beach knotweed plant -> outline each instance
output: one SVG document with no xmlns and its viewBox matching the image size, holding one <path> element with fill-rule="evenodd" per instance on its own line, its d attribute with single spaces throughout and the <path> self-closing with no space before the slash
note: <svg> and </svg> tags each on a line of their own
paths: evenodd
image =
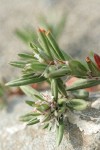
<svg viewBox="0 0 100 150">
<path fill-rule="evenodd" d="M 39 28 L 38 33 L 38 45 L 34 43 L 30 43 L 30 46 L 32 50 L 32 54 L 23 53 L 19 54 L 19 57 L 23 59 L 20 61 L 11 62 L 11 65 L 21 68 L 22 72 L 22 74 L 20 78 L 15 80 L 8 83 L 6 84 L 9 86 L 20 86 L 20 87 L 27 95 L 32 97 L 33 99 L 34 100 L 27 101 L 25 102 L 33 108 L 33 110 L 25 115 L 20 117 L 20 120 L 23 121 L 27 122 L 27 125 L 32 125 L 40 123 L 40 124 L 43 128 L 44 129 L 48 128 L 50 130 L 54 127 L 56 127 L 57 137 L 57 145 L 60 145 L 61 142 L 63 137 L 65 123 L 65 119 L 66 115 L 69 110 L 71 111 L 75 110 L 80 111 L 85 109 L 90 106 L 89 99 L 89 93 L 85 90 L 83 89 L 88 88 L 100 84 L 100 56 L 97 54 L 93 53 L 92 52 L 90 56 L 87 56 L 86 60 L 77 60 L 73 58 L 68 54 L 60 49 L 54 37 L 50 31 L 47 31 L 43 29 Z M 49 86 L 50 84 L 51 94 L 49 91 L 49 94 L 44 94 L 37 91 L 30 86 L 31 84 L 35 83 L 44 82 L 44 81 L 48 82 Z M 71 78 L 72 77 L 76 77 L 80 79 L 78 80 L 70 86 L 66 86 L 65 82 Z"/>
</svg>

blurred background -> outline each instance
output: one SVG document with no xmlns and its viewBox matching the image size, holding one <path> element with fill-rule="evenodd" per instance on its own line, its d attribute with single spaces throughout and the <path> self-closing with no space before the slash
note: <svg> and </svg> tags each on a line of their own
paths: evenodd
<svg viewBox="0 0 100 150">
<path fill-rule="evenodd" d="M 44 27 L 50 29 L 53 33 L 61 48 L 73 56 L 73 57 L 84 58 L 89 54 L 89 51 L 94 51 L 100 54 L 100 0 L 0 0 L 0 105 L 7 105 L 7 112 L 14 112 L 11 114 L 7 113 L 2 113 L 0 117 L 2 121 L 0 124 L 0 128 L 4 129 L 8 126 L 12 126 L 15 118 L 15 125 L 16 123 L 16 118 L 23 114 L 22 113 L 28 107 L 22 103 L 20 106 L 16 103 L 23 102 L 21 97 L 16 97 L 17 96 L 23 94 L 19 89 L 6 87 L 3 85 L 7 82 L 14 79 L 20 75 L 20 71 L 16 68 L 9 65 L 9 61 L 16 61 L 18 58 L 17 54 L 24 52 L 30 52 L 29 43 L 34 40 L 36 40 L 37 35 L 36 34 L 36 30 L 38 30 L 38 27 Z M 6 140 L 4 136 L 0 137 L 0 141 Z M 33 85 L 34 88 L 38 89 L 38 85 Z M 0 148 L 3 150 L 7 150 L 7 147 Z M 11 123 L 8 119 L 12 119 Z M 22 110 L 23 105 L 24 106 L 24 110 Z M 13 94 L 15 96 L 12 98 Z M 17 106 L 15 108 L 15 103 Z M 2 136 L 2 131 L 0 133 Z M 19 124 L 19 120 L 17 123 Z"/>
<path fill-rule="evenodd" d="M 94 51 L 100 53 L 100 1 L 98 0 L 74 0 L 76 1 L 70 0 L 20 0 L 0 0 L 0 78 L 4 77 L 8 80 L 15 78 L 19 71 L 15 68 L 9 65 L 9 62 L 15 60 L 17 56 L 18 52 L 28 51 L 29 47 L 27 43 L 26 45 L 18 36 L 18 34 L 16 34 L 16 30 L 21 30 L 21 31 L 29 29 L 30 30 L 36 31 L 39 27 L 46 23 L 54 28 L 54 32 L 58 32 L 57 39 L 61 48 L 68 52 L 73 56 L 78 57 L 84 57 L 88 55 L 89 51 Z M 60 28 L 59 26 L 60 23 Z"/>
</svg>

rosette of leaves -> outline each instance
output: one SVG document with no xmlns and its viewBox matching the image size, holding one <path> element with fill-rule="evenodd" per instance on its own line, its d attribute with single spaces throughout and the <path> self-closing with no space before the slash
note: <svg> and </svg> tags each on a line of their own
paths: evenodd
<svg viewBox="0 0 100 150">
<path fill-rule="evenodd" d="M 29 96 L 33 97 L 33 101 L 26 101 L 26 103 L 32 107 L 33 111 L 21 117 L 20 116 L 20 120 L 28 122 L 27 123 L 27 125 L 31 125 L 35 124 L 40 123 L 43 128 L 48 128 L 49 130 L 54 126 L 56 127 L 57 137 L 57 144 L 58 146 L 61 142 L 63 137 L 64 131 L 64 121 L 68 110 L 78 110 L 78 111 L 86 109 L 89 105 L 88 99 L 89 95 L 90 94 L 83 89 L 89 87 L 94 86 L 100 84 L 100 56 L 96 54 L 93 54 L 90 59 L 90 57 L 86 57 L 86 61 L 82 62 L 81 60 L 76 60 L 74 59 L 69 55 L 60 49 L 54 37 L 50 31 L 47 31 L 43 29 L 39 29 L 38 36 L 38 45 L 34 43 L 30 43 L 30 45 L 32 49 L 32 54 L 28 54 L 24 53 L 19 54 L 19 57 L 23 58 L 23 61 L 19 61 L 11 62 L 11 65 L 21 68 L 22 72 L 22 76 L 20 78 L 10 82 L 6 85 L 13 86 L 20 86 L 23 91 Z M 51 96 L 46 95 L 46 96 L 43 95 L 37 91 L 31 88 L 31 86 L 25 86 L 35 83 L 44 82 L 42 81 L 46 81 L 49 83 L 51 90 Z M 67 80 L 72 76 L 74 76 L 80 78 L 79 80 L 75 82 L 72 86 L 68 87 L 66 85 L 66 80 Z"/>
</svg>

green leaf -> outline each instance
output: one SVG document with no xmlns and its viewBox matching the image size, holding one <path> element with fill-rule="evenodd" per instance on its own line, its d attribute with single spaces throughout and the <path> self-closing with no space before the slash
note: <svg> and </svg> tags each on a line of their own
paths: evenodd
<svg viewBox="0 0 100 150">
<path fill-rule="evenodd" d="M 23 92 L 28 96 L 34 99 L 35 100 L 42 100 L 43 102 L 44 99 L 42 95 L 43 94 L 41 94 L 37 91 L 31 87 L 29 86 L 22 86 L 20 87 Z"/>
<path fill-rule="evenodd" d="M 59 99 L 58 100 L 58 104 L 61 105 L 67 102 L 67 99 L 65 98 L 61 98 Z"/>
<path fill-rule="evenodd" d="M 39 54 L 38 48 L 34 43 L 30 43 L 30 46 L 35 53 L 38 54 Z"/>
<path fill-rule="evenodd" d="M 33 49 L 35 54 L 39 55 L 39 56 L 43 61 L 48 62 L 50 60 L 51 60 L 49 55 L 48 55 L 44 52 L 40 46 L 39 47 L 35 47 L 37 46 L 33 44 L 35 43 L 30 43 L 31 48 Z"/>
<path fill-rule="evenodd" d="M 15 34 L 16 32 L 16 34 L 23 42 L 28 43 L 30 40 L 29 35 L 26 33 L 24 32 L 26 31 L 16 30 Z"/>
<path fill-rule="evenodd" d="M 64 51 L 62 49 L 62 53 L 64 57 L 65 61 L 73 60 L 72 59 L 72 57 Z"/>
<path fill-rule="evenodd" d="M 58 90 L 59 88 L 60 93 L 66 97 L 67 97 L 67 94 L 64 83 L 63 83 L 62 79 L 58 78 L 57 80 L 58 86 Z"/>
<path fill-rule="evenodd" d="M 43 127 L 43 129 L 44 129 L 48 128 L 49 124 L 50 123 L 45 123 Z"/>
<path fill-rule="evenodd" d="M 59 113 L 63 114 L 64 112 L 65 114 L 66 109 L 66 105 L 64 103 L 60 108 L 58 112 Z"/>
<path fill-rule="evenodd" d="M 5 88 L 3 84 L 0 84 L 0 97 L 2 97 L 5 93 Z"/>
<path fill-rule="evenodd" d="M 58 98 L 58 88 L 56 79 L 52 79 L 51 82 L 51 88 L 52 96 L 55 98 L 53 98 L 56 102 Z"/>
<path fill-rule="evenodd" d="M 26 60 L 27 59 L 34 59 L 34 55 L 33 54 L 21 53 L 19 54 L 18 55 L 18 56 Z"/>
<path fill-rule="evenodd" d="M 34 40 L 35 42 L 36 40 L 36 33 L 33 28 L 29 26 L 30 27 L 26 27 L 22 30 L 23 29 L 17 29 L 15 32 L 18 37 L 24 42 L 27 44 Z"/>
<path fill-rule="evenodd" d="M 47 78 L 57 78 L 67 75 L 65 74 L 70 74 L 70 70 L 66 68 L 66 69 L 61 68 L 63 69 L 58 69 L 54 71 L 50 72 L 52 73 L 47 74 Z"/>
<path fill-rule="evenodd" d="M 26 62 L 22 62 L 18 61 L 19 62 L 15 61 L 12 61 L 14 62 L 10 62 L 10 65 L 15 66 L 13 67 L 24 68 L 26 64 Z"/>
<path fill-rule="evenodd" d="M 34 96 L 38 99 L 42 101 L 46 101 L 43 97 L 43 96 L 39 94 L 39 95 L 34 94 Z"/>
<path fill-rule="evenodd" d="M 91 72 L 91 76 L 98 77 L 100 76 L 100 72 L 94 62 L 93 62 L 88 56 L 86 60 L 88 61 L 86 61 L 89 68 Z"/>
<path fill-rule="evenodd" d="M 100 79 L 95 80 L 97 79 L 80 79 L 76 81 L 75 80 L 74 84 L 69 87 L 68 86 L 66 90 L 69 91 L 71 91 L 81 89 L 87 88 L 98 85 L 100 84 Z"/>
<path fill-rule="evenodd" d="M 52 57 L 52 53 L 51 53 L 47 39 L 47 38 L 44 32 L 39 32 L 39 36 L 45 51 L 46 52 L 49 57 L 50 55 L 51 61 L 53 58 Z M 40 30 L 41 30 L 41 29 L 40 28 Z M 40 44 L 41 44 L 41 43 L 40 42 Z"/>
<path fill-rule="evenodd" d="M 22 78 L 25 78 L 23 79 L 28 78 L 38 76 L 34 73 L 26 73 L 22 75 Z"/>
<path fill-rule="evenodd" d="M 38 62 L 39 63 L 31 63 L 31 66 L 29 67 L 31 67 L 33 71 L 40 71 L 38 72 L 43 71 L 46 69 L 47 65 L 43 64 Z"/>
<path fill-rule="evenodd" d="M 53 51 L 54 51 L 56 56 L 57 56 L 58 59 L 65 60 L 64 56 L 63 56 L 62 52 L 59 47 L 55 40 L 55 39 L 51 33 L 49 31 L 46 35 L 48 39 L 48 40 L 52 46 L 53 47 Z"/>
<path fill-rule="evenodd" d="M 32 125 L 36 124 L 40 122 L 39 119 L 35 118 L 37 119 L 33 119 L 28 122 L 27 125 Z"/>
<path fill-rule="evenodd" d="M 68 102 L 70 103 L 67 103 L 67 107 L 68 106 L 73 109 L 79 111 L 83 110 L 87 108 L 89 103 L 82 99 L 73 99 Z"/>
<path fill-rule="evenodd" d="M 76 60 L 72 60 L 70 61 L 69 62 L 69 66 L 72 72 L 72 76 L 73 75 L 77 77 L 81 77 L 81 78 L 85 76 L 86 78 L 88 70 L 87 69 L 83 64 Z"/>
<path fill-rule="evenodd" d="M 35 105 L 35 102 L 31 101 L 25 101 L 28 105 L 33 106 Z"/>
<path fill-rule="evenodd" d="M 20 117 L 27 117 L 31 116 L 36 117 L 34 116 L 38 116 L 42 115 L 38 112 L 33 112 L 35 111 L 28 113 Z"/>
<path fill-rule="evenodd" d="M 30 84 L 34 83 L 38 83 L 46 80 L 45 78 L 41 76 L 42 77 L 35 78 L 37 77 L 33 78 L 35 77 L 31 78 L 27 79 L 29 78 L 26 79 L 22 78 L 18 80 L 14 80 L 10 82 L 7 83 L 6 86 L 21 86 Z"/>
<path fill-rule="evenodd" d="M 20 121 L 27 122 L 34 119 L 34 117 L 32 116 L 21 116 L 19 119 Z"/>
<path fill-rule="evenodd" d="M 57 146 L 59 146 L 62 140 L 64 132 L 64 125 L 63 120 L 60 120 L 59 125 L 57 131 Z"/>
<path fill-rule="evenodd" d="M 51 119 L 51 115 L 49 114 L 47 114 L 44 118 L 42 122 L 46 122 L 50 120 Z"/>
<path fill-rule="evenodd" d="M 66 23 L 66 16 L 67 16 L 65 12 L 61 17 L 61 18 L 58 23 L 57 25 L 56 23 L 55 29 L 52 23 L 52 28 L 54 28 L 53 32 L 51 32 L 55 35 L 56 39 L 60 38 L 64 30 Z M 49 28 L 48 27 L 48 29 L 49 29 Z"/>
<path fill-rule="evenodd" d="M 43 112 L 49 109 L 51 107 L 47 104 L 40 104 L 42 105 L 38 105 L 37 108 L 38 111 Z"/>
<path fill-rule="evenodd" d="M 28 73 L 21 76 L 21 78 L 17 79 L 16 78 L 16 82 L 20 82 L 20 81 L 29 79 L 38 78 L 41 76 L 39 75 L 38 75 L 33 72 L 34 73 L 29 73 L 28 75 Z"/>
<path fill-rule="evenodd" d="M 89 92 L 85 90 L 74 90 L 76 91 L 72 91 L 72 93 L 76 98 L 80 98 L 85 99 L 89 97 Z"/>
</svg>

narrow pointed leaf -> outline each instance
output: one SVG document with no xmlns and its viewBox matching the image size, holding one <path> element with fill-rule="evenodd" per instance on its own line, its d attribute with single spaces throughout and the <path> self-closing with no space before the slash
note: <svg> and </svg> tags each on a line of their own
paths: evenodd
<svg viewBox="0 0 100 150">
<path fill-rule="evenodd" d="M 67 107 L 68 106 L 73 109 L 79 111 L 81 111 L 87 108 L 89 103 L 86 101 L 82 99 L 72 99 L 72 101 L 71 99 L 69 103 L 67 103 Z"/>
<path fill-rule="evenodd" d="M 81 77 L 81 78 L 85 76 L 87 76 L 88 69 L 87 71 L 87 69 L 83 64 L 76 60 L 73 60 L 69 61 L 69 66 L 72 72 L 72 75 L 75 75 L 77 77 Z"/>
<path fill-rule="evenodd" d="M 35 104 L 35 102 L 31 101 L 24 101 L 30 106 L 34 106 Z"/>
<path fill-rule="evenodd" d="M 48 54 L 46 55 L 49 55 L 52 60 L 52 56 L 49 46 L 46 35 L 45 36 L 45 31 L 43 32 L 39 32 L 39 36 L 41 41 L 46 53 Z M 41 44 L 41 43 L 40 42 L 40 44 Z"/>
<path fill-rule="evenodd" d="M 72 57 L 64 51 L 62 49 L 62 53 L 63 55 L 65 60 L 67 61 L 72 60 Z"/>
<path fill-rule="evenodd" d="M 28 125 L 32 125 L 36 124 L 40 122 L 38 119 L 32 119 L 34 120 L 30 120 L 27 124 Z"/>
<path fill-rule="evenodd" d="M 29 86 L 22 86 L 20 87 L 23 92 L 28 96 L 34 99 L 35 100 L 41 100 L 42 99 L 43 101 L 43 97 L 42 94 L 41 94 L 37 91 L 31 87 Z"/>
<path fill-rule="evenodd" d="M 98 85 L 100 84 L 100 79 L 95 80 L 97 79 L 79 79 L 78 81 L 74 82 L 74 84 L 69 87 L 68 86 L 66 90 L 69 91 L 71 91 L 81 89 L 87 88 Z"/>
<path fill-rule="evenodd" d="M 60 121 L 58 129 L 57 140 L 57 146 L 59 146 L 62 140 L 64 132 L 64 125 L 63 121 Z"/>
<path fill-rule="evenodd" d="M 15 66 L 13 67 L 24 68 L 26 64 L 25 62 L 21 62 L 14 61 L 9 63 L 11 64 L 9 65 Z"/>
<path fill-rule="evenodd" d="M 64 83 L 63 83 L 62 79 L 58 78 L 57 80 L 58 86 L 58 88 L 61 94 L 62 93 L 66 98 L 67 96 L 67 94 Z"/>
<path fill-rule="evenodd" d="M 76 90 L 72 91 L 72 93 L 76 98 L 80 98 L 85 99 L 89 97 L 89 92 L 83 89 L 79 90 Z"/>
<path fill-rule="evenodd" d="M 50 120 L 51 119 L 51 115 L 49 114 L 45 116 L 42 122 L 46 122 Z"/>
<path fill-rule="evenodd" d="M 58 78 L 66 75 L 67 73 L 69 75 L 71 71 L 68 69 L 67 68 L 65 69 L 61 68 L 63 69 L 60 69 L 56 70 L 51 72 L 53 73 L 50 73 L 46 76 L 49 78 Z"/>
<path fill-rule="evenodd" d="M 21 116 L 19 119 L 20 121 L 27 122 L 33 119 L 33 116 Z"/>
<path fill-rule="evenodd" d="M 43 125 L 43 129 L 44 129 L 48 128 L 49 124 L 50 123 L 45 123 L 44 127 Z"/>
<path fill-rule="evenodd" d="M 33 71 L 40 71 L 38 72 L 43 71 L 46 69 L 47 65 L 39 63 L 31 63 L 31 66 L 30 66 Z"/>
<path fill-rule="evenodd" d="M 30 46 L 34 52 L 34 53 L 39 54 L 38 48 L 34 43 L 30 43 Z"/>
<path fill-rule="evenodd" d="M 55 52 L 55 54 L 57 54 L 58 59 L 65 60 L 64 56 L 63 56 L 62 52 L 59 47 L 55 40 L 55 39 L 51 33 L 49 32 L 45 35 L 47 35 L 48 40 L 52 46 Z"/>
<path fill-rule="evenodd" d="M 34 59 L 34 55 L 33 54 L 21 53 L 19 54 L 18 55 L 18 56 L 24 59 Z"/>
<path fill-rule="evenodd" d="M 38 106 L 37 105 L 37 110 L 40 110 L 38 111 L 43 112 L 49 109 L 51 107 L 47 104 L 42 104 Z"/>
<path fill-rule="evenodd" d="M 34 83 L 38 83 L 46 80 L 45 78 L 41 76 L 42 77 L 35 78 L 37 77 L 33 78 L 35 77 L 28 79 L 20 79 L 19 81 L 17 80 L 12 81 L 6 84 L 6 86 L 21 86 L 30 84 Z"/>
<path fill-rule="evenodd" d="M 100 76 L 100 71 L 99 70 L 92 60 L 88 57 L 87 56 L 86 61 L 88 66 L 91 72 L 91 75 L 95 77 L 96 77 Z"/>
<path fill-rule="evenodd" d="M 33 112 L 35 111 L 28 113 L 20 117 L 27 117 L 32 116 L 33 117 L 42 115 L 38 112 Z"/>
<path fill-rule="evenodd" d="M 53 98 L 56 102 L 58 98 L 58 87 L 56 79 L 52 79 L 51 82 L 51 88 L 52 96 L 55 98 Z"/>
</svg>

